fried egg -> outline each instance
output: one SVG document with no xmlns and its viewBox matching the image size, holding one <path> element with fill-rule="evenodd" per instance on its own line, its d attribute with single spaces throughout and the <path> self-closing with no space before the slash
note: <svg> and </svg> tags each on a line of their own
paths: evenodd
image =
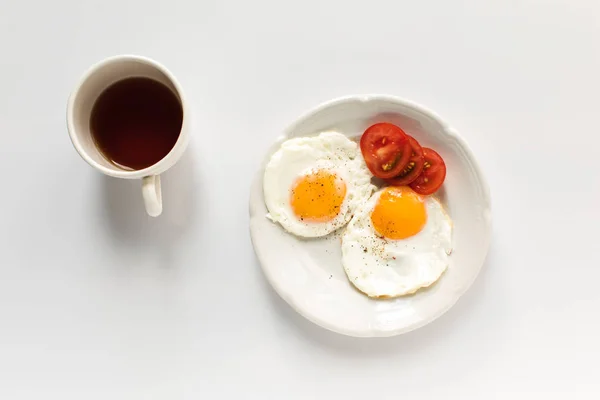
<svg viewBox="0 0 600 400">
<path fill-rule="evenodd" d="M 290 139 L 281 144 L 281 148 L 273 154 L 265 169 L 263 184 L 264 197 L 268 212 L 267 217 L 279 224 L 287 231 L 298 236 L 307 237 L 319 237 L 324 236 L 347 224 L 357 207 L 368 200 L 375 188 L 371 183 L 371 175 L 364 162 L 357 144 L 342 134 L 335 132 L 324 132 L 317 136 Z"/>
<path fill-rule="evenodd" d="M 437 281 L 448 267 L 451 250 L 452 222 L 438 199 L 430 196 L 421 196 L 408 187 L 387 187 L 378 191 L 363 205 L 356 210 L 342 237 L 342 264 L 349 280 L 357 289 L 370 297 L 389 298 L 410 294 Z"/>
</svg>

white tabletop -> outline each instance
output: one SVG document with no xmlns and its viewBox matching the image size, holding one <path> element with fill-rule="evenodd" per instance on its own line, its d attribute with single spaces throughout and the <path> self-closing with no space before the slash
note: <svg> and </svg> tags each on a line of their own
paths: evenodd
<svg viewBox="0 0 600 400">
<path fill-rule="evenodd" d="M 598 399 L 600 395 L 600 331 L 599 248 L 600 202 L 598 113 L 600 86 L 600 4 L 597 0 L 465 1 L 266 1 L 177 0 L 0 2 L 0 164 L 2 168 L 0 292 L 0 399 L 198 399 L 202 398 L 319 399 L 509 399 L 514 393 L 544 395 L 546 399 Z M 494 228 L 491 252 L 479 278 L 457 305 L 434 323 L 404 336 L 386 339 L 354 339 L 325 331 L 298 316 L 268 287 L 253 252 L 248 231 L 248 190 L 269 143 L 298 115 L 329 98 L 358 93 L 387 93 L 407 98 L 432 108 L 461 132 L 479 159 L 492 191 Z M 144 214 L 139 182 L 106 178 L 91 168 L 74 152 L 65 127 L 66 98 L 86 68 L 105 57 L 123 53 L 143 54 L 162 62 L 178 77 L 191 103 L 193 139 L 183 161 L 163 176 L 165 214 L 154 220 Z"/>
</svg>

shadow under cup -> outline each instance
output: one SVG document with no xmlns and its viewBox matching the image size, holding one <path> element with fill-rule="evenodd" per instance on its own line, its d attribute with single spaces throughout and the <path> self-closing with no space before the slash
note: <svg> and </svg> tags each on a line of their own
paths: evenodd
<svg viewBox="0 0 600 400">
<path fill-rule="evenodd" d="M 181 90 L 175 79 L 166 69 L 156 62 L 142 57 L 132 56 L 117 56 L 103 61 L 92 67 L 86 74 L 69 100 L 67 115 L 67 121 L 71 138 L 76 149 L 87 162 L 105 174 L 123 178 L 139 178 L 149 175 L 158 174 L 169 168 L 181 154 L 185 148 L 187 138 L 184 133 L 185 117 L 185 110 Z M 135 170 L 123 169 L 108 160 L 97 146 L 91 131 L 90 122 L 94 105 L 99 96 L 110 86 L 119 81 L 133 77 L 149 78 L 163 84 L 174 93 L 183 110 L 183 124 L 178 138 L 174 146 L 166 156 L 153 165 L 143 169 Z M 176 159 L 171 162 L 166 160 L 172 156 Z"/>
</svg>

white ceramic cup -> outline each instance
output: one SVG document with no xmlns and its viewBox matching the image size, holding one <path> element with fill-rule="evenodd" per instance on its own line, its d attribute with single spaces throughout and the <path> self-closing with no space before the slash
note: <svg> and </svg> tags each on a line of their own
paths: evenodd
<svg viewBox="0 0 600 400">
<path fill-rule="evenodd" d="M 162 211 L 162 199 L 160 175 L 174 165 L 182 156 L 187 146 L 189 138 L 188 125 L 189 116 L 181 87 L 173 75 L 163 66 L 157 62 L 141 56 L 121 55 L 108 58 L 91 67 L 85 74 L 71 94 L 67 105 L 67 122 L 69 134 L 74 147 L 84 160 L 102 173 L 113 177 L 129 179 L 142 179 L 142 193 L 147 213 L 154 217 L 160 215 Z M 131 77 L 144 77 L 153 79 L 165 85 L 175 93 L 179 100 L 183 110 L 183 118 L 181 130 L 177 141 L 169 153 L 162 159 L 153 165 L 139 170 L 128 170 L 115 165 L 105 158 L 94 142 L 90 129 L 90 120 L 92 108 L 96 100 L 105 89 L 116 82 Z"/>
</svg>

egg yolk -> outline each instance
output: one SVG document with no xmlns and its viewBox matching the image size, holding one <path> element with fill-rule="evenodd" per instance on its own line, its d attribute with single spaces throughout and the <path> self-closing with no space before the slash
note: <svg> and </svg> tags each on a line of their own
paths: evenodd
<svg viewBox="0 0 600 400">
<path fill-rule="evenodd" d="M 315 222 L 324 222 L 332 220 L 339 212 L 346 194 L 346 186 L 343 180 L 336 175 L 326 170 L 317 170 L 298 179 L 293 188 L 291 194 L 291 206 L 295 215 L 304 221 Z"/>
<path fill-rule="evenodd" d="M 425 206 L 422 197 L 408 187 L 387 187 L 381 194 L 371 214 L 371 220 L 374 228 L 378 233 L 386 238 L 395 240 L 404 239 L 414 235 L 421 231 L 427 220 L 427 216 Z"/>
</svg>

